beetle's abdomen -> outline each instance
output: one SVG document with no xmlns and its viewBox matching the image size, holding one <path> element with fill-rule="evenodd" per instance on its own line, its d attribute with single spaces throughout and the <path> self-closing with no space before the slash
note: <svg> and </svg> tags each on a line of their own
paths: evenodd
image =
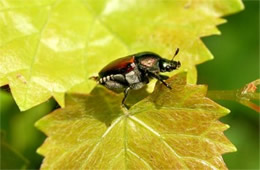
<svg viewBox="0 0 260 170">
<path fill-rule="evenodd" d="M 118 81 L 118 82 L 123 84 L 127 84 L 126 79 L 125 81 L 125 76 L 121 74 L 113 74 L 109 75 L 102 77 L 99 78 L 99 83 L 102 84 L 103 84 L 108 81 Z"/>
</svg>

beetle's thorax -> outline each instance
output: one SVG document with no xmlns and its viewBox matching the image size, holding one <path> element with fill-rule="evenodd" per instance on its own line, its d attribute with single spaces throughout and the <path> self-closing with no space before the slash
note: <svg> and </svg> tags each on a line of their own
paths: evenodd
<svg viewBox="0 0 260 170">
<path fill-rule="evenodd" d="M 148 53 L 145 55 L 143 55 L 135 58 L 135 60 L 139 69 L 144 72 L 154 72 L 158 73 L 160 72 L 159 67 L 159 63 L 158 61 L 160 60 L 160 56 L 157 55 L 153 53 Z"/>
</svg>

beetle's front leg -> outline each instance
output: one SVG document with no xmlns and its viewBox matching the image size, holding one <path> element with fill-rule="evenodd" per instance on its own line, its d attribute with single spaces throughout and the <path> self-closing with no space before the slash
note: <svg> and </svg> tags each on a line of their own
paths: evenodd
<svg viewBox="0 0 260 170">
<path fill-rule="evenodd" d="M 164 75 L 159 75 L 163 80 L 167 80 L 169 77 L 170 76 Z"/>
<path fill-rule="evenodd" d="M 167 88 L 172 89 L 171 86 L 164 81 L 163 77 L 161 77 L 161 75 L 155 73 L 149 72 L 150 75 L 163 83 Z"/>
</svg>

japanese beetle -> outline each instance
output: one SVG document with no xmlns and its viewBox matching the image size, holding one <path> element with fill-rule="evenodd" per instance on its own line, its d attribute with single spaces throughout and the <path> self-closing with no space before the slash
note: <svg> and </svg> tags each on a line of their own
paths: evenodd
<svg viewBox="0 0 260 170">
<path fill-rule="evenodd" d="M 136 90 L 142 88 L 144 85 L 149 83 L 149 79 L 155 78 L 162 82 L 167 88 L 171 89 L 170 85 L 167 84 L 164 80 L 168 79 L 168 76 L 160 75 L 160 72 L 170 72 L 180 67 L 181 63 L 178 61 L 173 61 L 174 57 L 178 54 L 179 50 L 178 47 L 172 60 L 165 59 L 158 55 L 152 52 L 143 52 L 127 56 L 113 61 L 104 67 L 99 73 L 99 77 L 90 77 L 94 79 L 99 82 L 99 84 L 103 85 L 109 89 L 115 92 L 119 92 L 119 93 L 124 91 L 124 97 L 122 101 L 122 105 L 126 107 L 125 101 L 127 97 L 128 93 L 130 89 Z"/>
</svg>

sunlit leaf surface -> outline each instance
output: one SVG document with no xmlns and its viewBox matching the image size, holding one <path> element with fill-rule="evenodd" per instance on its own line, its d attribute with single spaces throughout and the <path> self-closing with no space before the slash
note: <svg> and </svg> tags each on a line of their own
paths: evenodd
<svg viewBox="0 0 260 170">
<path fill-rule="evenodd" d="M 207 87 L 203 85 L 194 85 L 186 84 L 186 74 L 178 74 L 167 81 L 174 87 L 171 91 L 161 84 L 157 84 L 153 93 L 127 110 L 120 106 L 121 98 L 115 94 L 101 87 L 97 87 L 92 91 L 90 95 L 83 95 L 73 94 L 66 96 L 66 107 L 55 111 L 37 122 L 37 127 L 47 134 L 48 137 L 43 145 L 39 148 L 38 152 L 45 156 L 41 169 L 86 169 L 90 168 L 97 169 L 185 169 L 189 168 L 194 169 L 227 169 L 222 158 L 223 153 L 235 151 L 236 149 L 224 135 L 223 131 L 229 127 L 217 120 L 229 112 L 229 111 L 209 99 L 205 97 L 207 91 Z"/>
<path fill-rule="evenodd" d="M 181 52 L 176 59 L 182 62 L 182 70 L 188 71 L 188 81 L 195 84 L 197 78 L 195 65 L 213 58 L 199 37 L 220 33 L 215 26 L 225 21 L 219 17 L 244 9 L 241 0 L 175 0 L 166 1 L 161 0 L 57 0 L 0 0 L 0 85 L 10 84 L 13 96 L 22 111 L 43 102 L 52 96 L 64 107 L 64 93 L 70 90 L 76 92 L 90 92 L 96 84 L 88 79 L 91 75 L 97 75 L 98 71 L 109 62 L 119 57 L 142 51 L 152 51 L 170 59 L 178 46 Z"/>
</svg>

